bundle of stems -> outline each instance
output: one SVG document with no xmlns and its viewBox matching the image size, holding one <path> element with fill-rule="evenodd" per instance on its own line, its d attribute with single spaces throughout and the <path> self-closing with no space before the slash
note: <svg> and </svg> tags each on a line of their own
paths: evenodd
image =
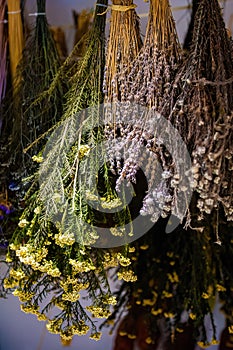
<svg viewBox="0 0 233 350">
<path fill-rule="evenodd" d="M 148 23 L 144 43 L 139 53 L 130 64 L 130 59 L 127 65 L 121 65 L 121 69 L 115 70 L 114 88 L 116 88 L 115 101 L 120 101 L 128 106 L 125 113 L 131 114 L 129 104 L 134 105 L 145 106 L 144 117 L 137 112 L 133 112 L 130 124 L 118 123 L 116 125 L 116 120 L 112 120 L 112 125 L 115 125 L 111 132 L 111 137 L 116 138 L 119 133 L 128 153 L 124 153 L 125 159 L 118 167 L 119 182 L 127 178 L 130 182 L 135 182 L 135 175 L 143 163 L 147 163 L 146 167 L 147 171 L 146 175 L 148 183 L 148 193 L 143 200 L 143 206 L 140 213 L 145 216 L 152 210 L 150 203 L 156 202 L 161 209 L 163 217 L 167 216 L 171 210 L 176 194 L 172 197 L 175 190 L 169 185 L 175 181 L 174 175 L 176 176 L 171 158 L 167 157 L 163 148 L 156 144 L 155 130 L 152 126 L 155 119 L 155 112 L 161 112 L 164 103 L 170 95 L 171 87 L 182 58 L 181 51 L 171 10 L 168 0 L 152 0 L 150 3 L 150 9 Z M 151 155 L 156 154 L 158 159 L 163 159 L 162 168 L 168 174 L 168 179 L 155 191 L 150 191 L 150 188 L 155 187 L 157 166 L 156 161 L 147 162 L 148 151 Z M 160 215 L 159 210 L 153 207 L 152 220 L 156 221 Z M 113 148 L 110 156 L 111 162 L 113 165 L 115 155 L 118 150 Z M 113 49 L 110 41 L 108 62 L 115 62 L 110 60 Z M 142 145 L 147 145 L 147 151 L 141 154 Z M 112 91 L 109 95 L 107 90 L 106 96 L 112 96 Z M 119 58 L 124 57 L 124 52 Z M 107 63 L 107 75 L 109 70 Z M 160 200 L 158 204 L 158 196 L 160 196 Z M 166 173 L 161 176 L 166 177 Z M 146 130 L 147 136 L 143 131 Z"/>
<path fill-rule="evenodd" d="M 173 235 L 164 234 L 167 221 L 160 219 L 151 231 L 136 242 L 134 260 L 132 267 L 138 278 L 135 284 L 126 283 L 116 292 L 118 303 L 111 318 L 116 323 L 124 305 L 130 309 L 129 313 L 134 319 L 138 317 L 138 310 L 143 310 L 147 327 L 146 336 L 143 342 L 156 347 L 158 335 L 161 341 L 163 332 L 168 328 L 171 338 L 175 345 L 180 333 L 184 331 L 186 322 L 193 326 L 192 336 L 201 347 L 217 344 L 215 322 L 212 311 L 218 293 L 227 317 L 227 323 L 230 333 L 232 328 L 232 292 L 233 280 L 230 265 L 233 261 L 232 238 L 232 140 L 232 63 L 231 44 L 227 34 L 218 1 L 202 0 L 198 8 L 195 18 L 192 43 L 189 55 L 178 71 L 172 84 L 168 97 L 161 105 L 160 112 L 174 124 L 186 142 L 193 160 L 192 172 L 193 176 L 192 185 L 196 191 L 189 209 L 191 216 L 190 226 L 179 226 Z M 140 332 L 126 325 L 120 329 L 120 336 L 127 339 L 137 339 Z M 209 315 L 212 326 L 212 338 L 208 339 L 205 319 Z M 186 313 L 186 321 L 181 321 Z M 226 226 L 226 218 L 230 221 Z M 161 325 L 165 325 L 165 330 Z"/>
<path fill-rule="evenodd" d="M 19 78 L 17 71 L 17 67 L 22 58 L 22 54 L 24 47 L 24 37 L 22 20 L 21 7 L 21 2 L 17 0 L 7 0 L 8 12 L 8 26 L 9 44 L 10 62 L 11 76 L 13 88 L 15 88 L 18 83 Z"/>
<path fill-rule="evenodd" d="M 6 9 L 6 1 L 3 1 L 0 6 L 0 44 L 1 42 L 0 49 L 0 106 L 5 95 L 6 90 L 7 78 L 7 55 L 8 39 L 7 30 Z M 2 121 L 0 118 L 0 134 L 1 132 Z"/>
<path fill-rule="evenodd" d="M 109 35 L 104 84 L 104 90 L 107 102 L 119 100 L 120 97 L 119 92 L 119 80 L 115 77 L 129 66 L 138 54 L 142 44 L 139 25 L 139 19 L 134 8 L 133 0 L 113 0 L 113 4 L 111 8 L 110 31 Z"/>
<path fill-rule="evenodd" d="M 128 100 L 154 108 L 159 112 L 162 104 L 167 98 L 170 86 L 175 76 L 179 64 L 181 60 L 181 52 L 175 25 L 168 0 L 152 0 L 150 3 L 150 8 L 146 34 L 143 46 L 137 58 L 131 64 L 127 72 L 123 70 L 120 73 L 118 79 L 121 83 L 120 89 L 121 95 L 121 100 L 125 101 Z M 127 76 L 123 80 L 123 75 Z"/>
<path fill-rule="evenodd" d="M 122 247 L 122 252 L 95 248 L 87 244 L 89 239 L 96 240 L 91 225 L 86 233 L 84 222 L 93 224 L 92 217 L 88 212 L 88 206 L 82 203 L 82 196 L 83 190 L 90 177 L 90 173 L 84 168 L 83 181 L 76 181 L 79 170 L 89 151 L 99 140 L 100 133 L 95 123 L 94 128 L 88 131 L 88 121 L 97 116 L 98 123 L 98 105 L 92 116 L 91 109 L 83 111 L 91 117 L 86 121 L 87 133 L 79 139 L 75 125 L 75 121 L 81 122 L 82 114 L 75 114 L 87 107 L 103 101 L 102 84 L 104 64 L 104 49 L 105 15 L 99 16 L 103 9 L 101 5 L 96 5 L 96 10 L 93 26 L 86 38 L 88 45 L 86 53 L 76 66 L 77 70 L 70 82 L 71 86 L 66 95 L 66 104 L 61 123 L 56 124 L 58 132 L 51 136 L 52 140 L 51 148 L 45 149 L 44 158 L 37 156 L 37 161 L 43 160 L 38 174 L 42 174 L 43 180 L 40 184 L 39 191 L 36 181 L 27 193 L 25 199 L 25 209 L 20 219 L 18 228 L 13 236 L 7 257 L 7 261 L 13 264 L 9 276 L 5 281 L 5 288 L 16 288 L 14 295 L 18 296 L 23 303 L 22 311 L 34 313 L 42 320 L 48 320 L 48 310 L 57 307 L 61 309 L 47 324 L 47 328 L 50 332 L 60 334 L 64 342 L 71 340 L 74 335 L 84 335 L 91 329 L 90 339 L 99 340 L 102 334 L 98 330 L 93 318 L 105 318 L 109 316 L 112 306 L 117 302 L 112 296 L 108 281 L 107 269 L 116 266 L 121 266 L 121 276 L 126 278 L 133 277 L 133 271 L 126 271 L 130 261 L 126 256 L 126 249 Z M 63 152 L 63 145 L 76 135 L 77 136 L 67 154 Z M 83 295 L 87 296 L 92 305 L 83 306 L 79 292 L 84 289 Z M 50 215 L 55 206 L 57 216 L 55 221 Z M 107 5 L 107 0 L 100 0 L 100 4 Z M 63 168 L 59 162 L 61 158 L 64 163 Z M 79 225 L 75 224 L 75 220 L 78 216 Z M 74 219 L 69 221 L 70 213 Z M 42 200 L 45 193 L 46 201 Z M 88 193 L 92 198 L 94 194 Z"/>
<path fill-rule="evenodd" d="M 169 114 L 169 119 L 176 127 L 188 146 L 189 151 L 192 156 L 194 181 L 193 186 L 198 194 L 199 199 L 197 205 L 200 211 L 200 220 L 203 215 L 209 214 L 221 204 L 224 208 L 228 220 L 233 220 L 232 201 L 232 162 L 233 146 L 232 129 L 233 87 L 233 64 L 231 48 L 231 43 L 226 30 L 220 7 L 217 0 L 212 1 L 204 0 L 200 4 L 196 14 L 193 33 L 193 38 L 190 53 L 177 75 L 172 89 L 171 96 L 168 100 L 164 109 L 165 114 Z M 174 99 L 174 94 L 179 97 Z"/>
<path fill-rule="evenodd" d="M 185 38 L 184 42 L 183 47 L 185 50 L 189 50 L 190 49 L 190 45 L 192 42 L 192 38 L 193 34 L 194 24 L 196 13 L 198 9 L 199 5 L 201 1 L 202 0 L 193 0 L 192 3 L 192 10 L 191 17 L 189 25 Z"/>
<path fill-rule="evenodd" d="M 66 91 L 66 84 L 58 84 L 46 104 L 44 103 L 33 104 L 41 92 L 48 89 L 61 64 L 47 21 L 45 13 L 45 0 L 37 0 L 37 11 L 36 24 L 34 28 L 27 39 L 25 50 L 23 52 L 23 57 L 17 69 L 17 76 L 22 78 L 17 80 L 14 90 L 15 91 L 13 101 L 9 101 L 9 96 L 6 100 L 4 109 L 5 121 L 5 130 L 11 130 L 10 139 L 6 156 L 8 158 L 10 152 L 10 177 L 19 180 L 32 173 L 34 164 L 31 157 L 41 149 L 43 142 L 39 142 L 33 145 L 28 153 L 23 150 L 31 144 L 42 134 L 49 130 L 61 117 L 63 96 Z"/>
</svg>

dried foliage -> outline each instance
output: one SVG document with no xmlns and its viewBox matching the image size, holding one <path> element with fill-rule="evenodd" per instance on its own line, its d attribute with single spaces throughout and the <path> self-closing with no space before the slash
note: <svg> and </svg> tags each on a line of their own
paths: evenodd
<svg viewBox="0 0 233 350">
<path fill-rule="evenodd" d="M 138 54 L 142 45 L 142 41 L 140 36 L 139 19 L 134 9 L 133 0 L 113 0 L 113 4 L 111 12 L 110 26 L 110 30 L 108 42 L 106 65 L 104 84 L 104 90 L 107 102 L 119 100 L 120 96 L 119 85 L 120 81 L 116 77 L 120 73 L 130 66 L 132 62 Z"/>
<path fill-rule="evenodd" d="M 233 147 L 232 113 L 233 103 L 233 64 L 231 50 L 231 43 L 227 33 L 218 2 L 205 0 L 201 2 L 197 12 L 193 34 L 193 40 L 189 55 L 176 77 L 171 94 L 171 98 L 166 102 L 165 113 L 184 139 L 192 156 L 193 166 L 194 186 L 199 195 L 198 205 L 201 220 L 202 215 L 209 214 L 221 204 L 224 208 L 228 220 L 233 220 L 232 201 L 232 173 L 233 165 L 232 161 Z M 178 98 L 174 99 L 178 92 Z"/>
<path fill-rule="evenodd" d="M 24 37 L 22 20 L 21 9 L 21 2 L 17 0 L 7 0 L 8 10 L 8 22 L 9 42 L 10 64 L 11 72 L 11 76 L 13 87 L 17 85 L 18 81 L 21 77 L 17 74 L 17 67 L 20 62 L 22 58 L 22 54 L 24 47 Z"/>
<path fill-rule="evenodd" d="M 24 153 L 24 149 L 34 142 L 37 138 L 51 127 L 61 117 L 62 107 L 62 101 L 66 86 L 62 85 L 57 86 L 46 105 L 42 104 L 33 104 L 42 91 L 48 88 L 52 81 L 60 66 L 60 60 L 51 34 L 48 25 L 45 14 L 36 16 L 36 23 L 35 27 L 27 40 L 25 49 L 23 53 L 23 57 L 18 67 L 17 79 L 17 83 L 14 88 L 15 93 L 12 100 L 10 92 L 4 102 L 4 110 L 5 156 L 5 161 L 8 165 L 10 173 L 9 179 L 19 181 L 24 177 L 32 174 L 33 164 L 31 157 L 37 153 L 42 147 L 42 142 L 31 148 L 30 152 Z M 45 13 L 45 0 L 37 0 L 38 13 Z"/>
</svg>

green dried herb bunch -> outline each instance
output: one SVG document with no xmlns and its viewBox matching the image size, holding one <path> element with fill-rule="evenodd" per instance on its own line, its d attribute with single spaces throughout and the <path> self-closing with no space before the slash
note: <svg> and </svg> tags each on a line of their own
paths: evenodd
<svg viewBox="0 0 233 350">
<path fill-rule="evenodd" d="M 59 333 L 63 340 L 70 340 L 75 334 L 84 335 L 91 329 L 90 339 L 99 340 L 101 335 L 95 324 L 95 318 L 107 318 L 112 311 L 110 306 L 116 304 L 116 299 L 112 296 L 108 281 L 108 269 L 121 265 L 121 278 L 136 278 L 128 267 L 130 263 L 127 246 L 115 251 L 111 249 L 98 249 L 92 246 L 98 237 L 95 228 L 88 224 L 92 219 L 91 212 L 86 204 L 82 202 L 82 191 L 91 174 L 84 170 L 82 182 L 76 181 L 82 163 L 88 156 L 91 146 L 98 145 L 102 135 L 98 128 L 91 129 L 91 122 L 99 120 L 99 107 L 92 113 L 92 109 L 84 110 L 83 114 L 74 114 L 82 109 L 102 102 L 102 82 L 104 63 L 104 43 L 105 17 L 97 15 L 103 11 L 102 6 L 96 6 L 96 12 L 92 29 L 88 36 L 89 44 L 86 53 L 80 61 L 77 72 L 71 81 L 71 87 L 67 94 L 67 105 L 61 122 L 56 123 L 57 131 L 50 136 L 52 147 L 46 145 L 44 155 L 37 155 L 34 159 L 41 164 L 39 172 L 35 176 L 35 180 L 25 198 L 26 207 L 20 219 L 18 228 L 14 233 L 6 261 L 13 264 L 9 274 L 5 281 L 5 287 L 15 289 L 14 294 L 19 297 L 23 304 L 22 311 L 35 313 L 40 321 L 48 319 L 48 309 L 54 309 L 56 315 L 48 321 L 47 328 L 51 333 Z M 88 296 L 90 305 L 84 306 L 81 296 Z M 62 145 L 73 141 L 67 152 L 63 152 Z M 89 112 L 87 122 L 82 124 L 82 116 Z M 77 133 L 77 124 L 82 132 Z M 39 191 L 36 180 L 40 181 Z M 107 4 L 107 0 L 102 0 L 102 4 Z M 57 312 L 56 307 L 60 308 L 61 312 Z M 48 300 L 44 306 L 45 297 Z M 60 162 L 63 159 L 62 168 Z M 54 210 L 57 216 L 53 216 Z"/>
<path fill-rule="evenodd" d="M 66 89 L 65 85 L 61 84 L 57 85 L 50 98 L 46 103 L 33 104 L 40 94 L 42 92 L 48 88 L 57 73 L 60 66 L 60 60 L 52 37 L 49 29 L 45 13 L 45 0 L 37 0 L 37 10 L 36 25 L 27 39 L 26 47 L 23 53 L 23 57 L 18 67 L 18 76 L 16 89 L 11 102 L 6 97 L 4 111 L 5 126 L 4 128 L 10 139 L 10 143 L 7 148 L 6 158 L 10 155 L 9 166 L 11 177 L 19 179 L 32 173 L 33 165 L 32 158 L 41 148 L 44 142 L 32 143 L 42 134 L 49 130 L 54 123 L 60 119 L 62 112 L 62 102 L 64 93 Z M 33 146 L 26 154 L 23 150 L 33 143 Z M 9 136 L 9 129 L 11 131 Z"/>
<path fill-rule="evenodd" d="M 193 186 L 198 194 L 199 199 L 197 205 L 200 211 L 200 219 L 218 208 L 219 204 L 223 206 L 227 220 L 233 220 L 232 201 L 232 173 L 233 165 L 232 161 L 233 147 L 232 127 L 233 89 L 232 77 L 233 73 L 233 64 L 231 52 L 231 43 L 226 30 L 220 7 L 217 1 L 203 0 L 197 11 L 194 25 L 193 38 L 190 53 L 176 77 L 171 94 L 171 98 L 165 103 L 164 113 L 178 130 L 187 144 L 193 163 L 192 173 L 194 177 Z M 175 100 L 173 96 L 178 96 Z"/>
</svg>

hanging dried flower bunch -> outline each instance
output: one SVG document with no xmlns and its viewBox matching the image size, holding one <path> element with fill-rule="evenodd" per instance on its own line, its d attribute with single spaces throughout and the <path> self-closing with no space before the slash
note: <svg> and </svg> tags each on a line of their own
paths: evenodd
<svg viewBox="0 0 233 350">
<path fill-rule="evenodd" d="M 165 113 L 169 115 L 169 119 L 178 130 L 186 142 L 193 161 L 193 166 L 192 170 L 194 179 L 193 185 L 198 193 L 198 201 L 197 205 L 200 211 L 200 219 L 207 214 L 211 213 L 221 205 L 224 209 L 228 221 L 233 219 L 232 173 L 233 165 L 232 159 L 233 151 L 232 115 L 233 101 L 233 84 L 232 80 L 233 70 L 233 64 L 230 39 L 227 34 L 219 5 L 216 0 L 212 1 L 204 0 L 200 5 L 197 12 L 193 34 L 193 40 L 188 58 L 179 72 L 173 85 L 170 99 L 166 104 Z M 173 96 L 178 90 L 179 96 L 174 102 Z"/>
<path fill-rule="evenodd" d="M 165 218 L 174 206 L 177 217 L 182 218 L 181 210 L 186 210 L 183 205 L 178 204 L 177 195 L 181 188 L 188 190 L 184 186 L 177 189 L 179 182 L 179 171 L 175 169 L 173 160 L 168 151 L 162 146 L 162 142 L 156 132 L 162 131 L 162 123 L 164 127 L 163 133 L 164 139 L 171 139 L 169 125 L 165 125 L 164 121 L 154 121 L 162 109 L 163 103 L 170 94 L 170 89 L 181 60 L 181 52 L 174 22 L 168 0 L 151 0 L 149 18 L 144 44 L 139 53 L 134 60 L 115 72 L 114 85 L 117 89 L 113 101 L 121 101 L 120 109 L 123 115 L 119 118 L 112 113 L 113 119 L 108 121 L 108 127 L 105 131 L 108 139 L 116 140 L 115 145 L 109 148 L 108 153 L 111 165 L 111 170 L 119 176 L 116 183 L 116 190 L 126 180 L 132 183 L 136 183 L 136 175 L 140 168 L 145 169 L 145 175 L 148 181 L 148 193 L 143 200 L 143 206 L 140 212 L 143 216 L 151 215 L 151 221 L 156 222 L 161 214 Z M 158 171 L 157 159 L 161 162 L 162 181 L 157 187 L 156 183 Z M 173 148 L 173 156 L 178 156 L 180 151 L 177 140 L 177 149 Z M 140 110 L 136 105 L 145 107 L 144 111 Z M 123 163 L 120 154 L 125 154 Z M 120 136 L 121 142 L 116 142 Z M 157 188 L 153 192 L 152 188 Z"/>
<path fill-rule="evenodd" d="M 223 309 L 227 317 L 228 332 L 232 333 L 232 293 L 233 281 L 231 269 L 232 259 L 232 223 L 226 224 L 226 217 L 231 221 L 232 211 L 231 199 L 225 206 L 219 195 L 224 193 L 230 196 L 232 192 L 231 170 L 232 154 L 232 63 L 230 46 L 219 6 L 217 1 L 202 1 L 196 15 L 193 37 L 190 53 L 172 84 L 168 101 L 163 100 L 161 111 L 177 128 L 187 143 L 194 160 L 193 171 L 193 185 L 199 194 L 198 209 L 194 198 L 189 209 L 192 217 L 191 226 L 185 229 L 180 226 L 173 235 L 165 235 L 166 221 L 160 219 L 151 231 L 135 243 L 135 252 L 132 258 L 133 262 L 131 266 L 138 276 L 137 281 L 133 284 L 124 283 L 116 294 L 118 303 L 111 318 L 117 324 L 123 309 L 128 308 L 129 312 L 119 327 L 115 350 L 121 349 L 121 344 L 129 342 L 132 348 L 134 340 L 146 347 L 153 349 L 159 345 L 168 349 L 177 347 L 177 339 L 185 335 L 187 323 L 192 327 L 190 341 L 196 340 L 201 347 L 217 344 L 216 329 L 212 312 L 217 293 L 223 304 Z M 213 210 L 212 193 L 203 191 L 217 189 L 216 185 L 224 183 L 228 190 L 221 185 L 215 198 L 224 205 L 217 204 L 217 210 Z M 208 317 L 212 326 L 212 334 L 208 336 L 204 320 Z M 130 323 L 130 319 L 140 319 L 139 315 L 144 315 L 140 326 Z M 200 218 L 200 200 L 205 202 L 205 206 L 201 207 L 204 216 Z M 219 166 L 217 173 L 213 168 Z M 199 185 L 203 181 L 204 187 Z M 141 331 L 144 327 L 143 337 Z M 216 158 L 211 160 L 211 155 Z M 223 149 L 228 150 L 224 154 Z"/>
<path fill-rule="evenodd" d="M 89 105 L 100 103 L 103 98 L 101 81 L 103 76 L 104 58 L 104 42 L 105 16 L 98 16 L 102 11 L 102 6 L 97 5 L 93 26 L 89 34 L 89 45 L 85 54 L 79 63 L 78 70 L 71 83 L 71 87 L 67 94 L 67 104 L 62 123 L 58 123 L 57 127 L 62 126 L 62 140 L 56 140 L 45 159 L 37 154 L 35 161 L 41 162 L 43 170 L 47 168 L 47 175 L 45 183 L 42 183 L 38 192 L 36 181 L 28 192 L 25 199 L 26 207 L 19 221 L 19 227 L 14 234 L 7 258 L 7 262 L 11 263 L 9 277 L 5 279 L 4 284 L 5 288 L 15 289 L 13 293 L 20 298 L 22 311 L 35 314 L 39 320 L 48 320 L 47 329 L 52 333 L 59 333 L 63 342 L 71 340 L 74 335 L 84 335 L 90 330 L 90 338 L 96 340 L 100 339 L 101 335 L 95 323 L 95 318 L 108 318 L 117 300 L 112 296 L 108 281 L 107 269 L 120 266 L 118 278 L 133 282 L 136 278 L 130 267 L 129 249 L 125 247 L 116 251 L 112 250 L 92 248 L 84 244 L 90 239 L 95 242 L 96 237 L 92 235 L 92 230 L 79 236 L 80 232 L 84 230 L 82 226 L 62 225 L 65 220 L 64 216 L 69 214 L 65 206 L 61 206 L 63 193 L 68 198 L 67 203 L 73 202 L 75 206 L 73 214 L 88 220 L 88 214 L 80 204 L 79 186 L 76 187 L 75 174 L 79 169 L 80 164 L 87 155 L 90 147 L 82 141 L 93 142 L 97 132 L 86 139 L 78 140 L 73 146 L 65 161 L 65 165 L 60 174 L 56 162 L 57 152 L 69 138 L 68 128 L 72 132 L 72 117 L 79 117 L 75 113 Z M 49 203 L 57 207 L 58 211 L 62 209 L 63 219 L 59 222 L 55 222 L 49 218 L 48 208 Z M 54 174 L 62 179 L 59 193 L 54 192 L 55 182 L 51 183 L 51 179 L 56 181 Z M 46 204 L 42 202 L 41 195 L 48 185 L 49 190 Z M 88 304 L 81 302 L 82 296 L 88 296 Z M 55 316 L 49 317 L 48 313 L 50 309 L 54 310 Z M 100 0 L 102 4 L 107 5 L 107 0 Z M 54 167 L 50 164 L 55 159 Z M 57 312 L 56 306 L 62 311 Z M 84 174 L 86 179 L 89 174 Z"/>
<path fill-rule="evenodd" d="M 119 82 L 120 98 L 121 101 L 131 101 L 151 107 L 160 113 L 161 105 L 168 95 L 169 89 L 171 84 L 174 79 L 181 57 L 181 52 L 178 40 L 176 29 L 171 10 L 168 0 L 151 0 L 150 7 L 149 16 L 144 44 L 139 54 L 133 62 L 124 70 L 119 71 L 117 78 Z"/>
<path fill-rule="evenodd" d="M 42 146 L 43 142 L 37 143 L 32 143 L 42 134 L 49 129 L 61 117 L 62 105 L 62 100 L 66 86 L 59 85 L 53 93 L 46 105 L 38 104 L 32 104 L 41 92 L 48 88 L 52 81 L 60 66 L 60 60 L 51 34 L 48 25 L 45 12 L 45 0 L 37 0 L 37 8 L 36 25 L 32 32 L 28 37 L 22 60 L 18 68 L 18 73 L 19 78 L 15 87 L 15 93 L 12 101 L 9 96 L 5 99 L 4 114 L 4 126 L 6 141 L 8 143 L 7 136 L 11 129 L 8 146 L 5 157 L 8 164 L 8 179 L 12 179 L 19 181 L 24 177 L 32 174 L 33 164 L 32 157 L 39 151 Z M 24 153 L 24 148 L 33 144 L 29 152 Z M 10 152 L 10 159 L 6 159 L 9 157 Z"/>
<path fill-rule="evenodd" d="M 113 0 L 113 4 L 111 8 L 110 30 L 108 42 L 106 65 L 104 83 L 104 90 L 106 98 L 106 102 L 116 101 L 120 99 L 120 95 L 119 86 L 120 82 L 117 77 L 120 72 L 122 72 L 131 65 L 132 61 L 136 58 L 142 45 L 142 41 L 140 36 L 139 19 L 134 8 L 137 7 L 133 4 L 133 0 Z"/>
</svg>

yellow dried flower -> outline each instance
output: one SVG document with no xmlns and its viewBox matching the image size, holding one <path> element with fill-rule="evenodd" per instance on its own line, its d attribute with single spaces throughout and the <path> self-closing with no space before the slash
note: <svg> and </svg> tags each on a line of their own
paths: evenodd
<svg viewBox="0 0 233 350">
<path fill-rule="evenodd" d="M 173 294 L 164 290 L 162 293 L 165 298 L 172 298 L 173 296 Z"/>
<path fill-rule="evenodd" d="M 225 292 L 226 290 L 227 289 L 223 286 L 219 284 L 217 284 L 216 287 L 217 291 L 220 292 Z"/>
<path fill-rule="evenodd" d="M 151 337 L 147 337 L 145 340 L 145 341 L 147 344 L 151 344 L 152 342 L 152 341 Z"/>
<path fill-rule="evenodd" d="M 45 314 L 41 313 L 40 312 L 37 316 L 38 321 L 46 321 L 47 320 L 47 316 Z"/>
<path fill-rule="evenodd" d="M 91 312 L 93 316 L 93 317 L 100 318 L 106 318 L 110 316 L 111 315 L 111 311 L 107 309 L 105 309 L 101 307 L 93 305 L 89 306 L 87 306 L 86 309 L 87 310 Z"/>
<path fill-rule="evenodd" d="M 34 210 L 34 213 L 38 215 L 39 214 L 41 213 L 41 209 L 38 205 Z"/>
<path fill-rule="evenodd" d="M 102 301 L 106 304 L 112 305 L 116 305 L 117 303 L 116 297 L 115 296 L 111 296 L 104 299 L 106 300 Z"/>
<path fill-rule="evenodd" d="M 143 306 L 148 306 L 146 305 L 150 306 L 153 306 L 155 304 L 156 300 L 157 299 L 144 299 L 143 302 Z"/>
<path fill-rule="evenodd" d="M 130 339 L 136 339 L 136 335 L 134 334 L 127 334 L 127 337 Z"/>
<path fill-rule="evenodd" d="M 18 224 L 19 227 L 22 228 L 26 227 L 29 223 L 26 219 L 21 219 Z"/>
<path fill-rule="evenodd" d="M 97 341 L 101 339 L 102 333 L 101 332 L 98 332 L 91 334 L 89 338 L 93 340 Z"/>
<path fill-rule="evenodd" d="M 172 258 L 174 255 L 174 253 L 172 252 L 167 252 L 167 256 L 170 258 Z"/>
<path fill-rule="evenodd" d="M 25 313 L 29 313 L 37 315 L 39 314 L 39 306 L 37 305 L 26 305 L 22 304 L 20 305 L 21 311 L 23 311 Z"/>
<path fill-rule="evenodd" d="M 25 274 L 21 269 L 18 269 L 16 270 L 12 268 L 10 271 L 10 274 L 9 272 L 10 277 L 11 277 L 19 281 L 23 279 L 23 277 L 24 279 L 26 275 Z"/>
<path fill-rule="evenodd" d="M 19 289 L 16 289 L 12 294 L 15 296 L 17 296 L 21 302 L 26 302 L 31 300 L 34 295 L 34 293 L 32 292 L 25 292 Z"/>
<path fill-rule="evenodd" d="M 162 308 L 160 308 L 156 310 L 154 309 L 152 309 L 151 312 L 154 316 L 156 316 L 162 313 L 163 312 Z"/>
<path fill-rule="evenodd" d="M 196 318 L 196 314 L 195 314 L 191 312 L 189 315 L 189 317 L 193 320 L 197 319 Z"/>
<path fill-rule="evenodd" d="M 140 248 L 142 250 L 146 250 L 150 247 L 149 246 L 148 244 L 143 244 L 145 245 L 141 245 Z"/>
<path fill-rule="evenodd" d="M 128 251 L 130 252 L 128 253 L 132 253 L 135 252 L 136 248 L 135 250 L 135 247 L 129 247 Z"/>
<path fill-rule="evenodd" d="M 117 254 L 112 254 L 110 255 L 109 253 L 105 253 L 104 257 L 103 266 L 106 268 L 113 267 L 117 267 L 118 265 L 118 261 L 116 255 Z"/>
<path fill-rule="evenodd" d="M 202 294 L 202 298 L 205 299 L 209 299 L 210 295 L 207 293 L 203 292 Z"/>
<path fill-rule="evenodd" d="M 63 293 L 62 296 L 62 300 L 66 301 L 77 302 L 75 301 L 79 300 L 80 296 L 80 294 L 76 292 L 65 292 L 67 293 Z"/>
<path fill-rule="evenodd" d="M 38 163 L 44 162 L 43 161 L 43 156 L 35 155 L 33 157 L 32 155 L 32 160 Z"/>
<path fill-rule="evenodd" d="M 119 280 L 123 279 L 124 281 L 129 282 L 133 282 L 137 281 L 137 277 L 132 270 L 127 270 L 129 271 L 125 271 L 119 272 L 117 273 L 118 277 Z"/>
<path fill-rule="evenodd" d="M 73 334 L 76 334 L 80 336 L 85 335 L 86 335 L 89 330 L 89 326 L 87 326 L 84 322 L 80 321 L 79 323 L 73 326 Z"/>
<path fill-rule="evenodd" d="M 183 333 L 184 331 L 184 329 L 177 327 L 176 330 L 178 333 Z"/>
<path fill-rule="evenodd" d="M 13 261 L 9 253 L 6 254 L 6 259 L 5 259 L 7 263 L 9 263 Z"/>
<path fill-rule="evenodd" d="M 178 283 L 179 282 L 179 278 L 176 272 L 174 271 L 172 274 L 170 273 L 167 274 L 167 276 L 170 281 L 170 282 L 174 283 Z"/>
<path fill-rule="evenodd" d="M 130 259 L 125 257 L 120 253 L 118 253 L 117 256 L 118 262 L 119 260 L 120 265 L 125 267 L 130 265 L 131 263 Z"/>
<path fill-rule="evenodd" d="M 60 234 L 55 234 L 54 239 L 55 237 L 55 243 L 61 247 L 63 248 L 66 245 L 70 246 L 74 244 L 75 242 L 75 240 L 74 235 L 65 233 L 66 234 L 64 234 L 58 233 Z"/>
<path fill-rule="evenodd" d="M 80 160 L 82 160 L 84 156 L 88 155 L 88 154 L 90 151 L 90 147 L 87 145 L 81 145 L 79 149 L 79 153 L 78 156 Z"/>
<path fill-rule="evenodd" d="M 92 262 L 86 261 L 77 261 L 73 259 L 69 259 L 69 262 L 72 266 L 75 272 L 87 272 L 93 270 L 95 270 L 96 269 Z"/>
<path fill-rule="evenodd" d="M 212 343 L 199 341 L 198 343 L 197 341 L 197 345 L 202 348 L 208 348 L 211 344 Z"/>
<path fill-rule="evenodd" d="M 164 316 L 167 318 L 174 318 L 175 316 L 175 314 L 171 312 L 164 312 Z"/>
<path fill-rule="evenodd" d="M 5 278 L 4 281 L 4 287 L 5 289 L 18 287 L 19 283 L 18 281 L 11 278 Z"/>
<path fill-rule="evenodd" d="M 231 334 L 233 334 L 233 325 L 229 325 L 231 326 L 228 326 L 228 332 Z"/>
<path fill-rule="evenodd" d="M 127 334 L 127 332 L 125 331 L 119 331 L 119 335 L 122 336 L 126 336 Z"/>
</svg>

